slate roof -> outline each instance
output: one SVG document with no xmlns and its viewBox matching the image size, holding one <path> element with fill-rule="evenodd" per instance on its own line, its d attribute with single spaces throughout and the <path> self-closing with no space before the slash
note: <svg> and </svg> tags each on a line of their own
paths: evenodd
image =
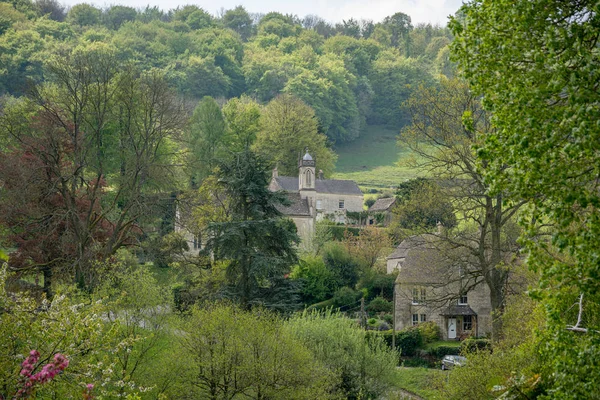
<svg viewBox="0 0 600 400">
<path fill-rule="evenodd" d="M 304 199 L 301 198 L 299 193 L 286 193 L 286 196 L 291 204 L 288 206 L 281 205 L 277 205 L 277 209 L 283 214 L 289 216 L 310 216 L 309 208 L 308 203 L 306 198 Z"/>
<path fill-rule="evenodd" d="M 450 316 L 448 317 L 457 316 L 470 316 L 468 315 L 474 316 L 472 315 L 477 316 L 477 313 L 473 310 L 467 305 L 450 305 L 444 312 L 439 315 L 444 316 Z"/>
<path fill-rule="evenodd" d="M 317 179 L 315 182 L 315 189 L 317 193 L 341 194 L 358 195 L 362 195 L 362 193 L 354 181 L 348 180 L 325 180 Z M 299 184 L 298 177 L 293 177 L 279 176 L 274 178 L 279 187 L 286 192 L 295 192 L 299 191 Z"/>
<path fill-rule="evenodd" d="M 395 197 L 392 197 L 388 198 L 380 198 L 376 200 L 376 201 L 369 209 L 370 212 L 381 212 L 388 211 L 390 208 L 395 202 L 396 198 Z"/>
</svg>

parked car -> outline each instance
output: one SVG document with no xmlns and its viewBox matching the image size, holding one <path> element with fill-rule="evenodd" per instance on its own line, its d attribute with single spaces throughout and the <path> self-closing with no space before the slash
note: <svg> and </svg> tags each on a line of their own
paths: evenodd
<svg viewBox="0 0 600 400">
<path fill-rule="evenodd" d="M 456 366 L 457 367 L 463 366 L 465 365 L 467 360 L 465 357 L 456 355 L 446 355 L 442 360 L 441 369 L 444 370 L 448 370 Z"/>
</svg>

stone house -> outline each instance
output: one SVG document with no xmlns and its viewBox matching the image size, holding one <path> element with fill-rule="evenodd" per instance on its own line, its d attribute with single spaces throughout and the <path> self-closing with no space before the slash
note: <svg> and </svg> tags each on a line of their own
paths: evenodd
<svg viewBox="0 0 600 400">
<path fill-rule="evenodd" d="M 426 234 L 411 237 L 403 241 L 387 259 L 387 272 L 399 271 L 395 284 L 395 295 L 396 331 L 424 322 L 433 321 L 440 327 L 444 340 L 462 339 L 470 336 L 477 337 L 489 335 L 492 328 L 490 294 L 488 286 L 479 278 L 469 273 L 469 257 L 466 252 L 449 246 L 446 241 L 440 239 L 439 234 Z"/>
<path fill-rule="evenodd" d="M 300 237 L 304 247 L 309 245 L 315 231 L 315 222 L 327 218 L 342 224 L 347 223 L 346 212 L 363 212 L 363 194 L 354 181 L 344 180 L 323 179 L 322 170 L 316 175 L 316 162 L 307 151 L 299 161 L 299 171 L 297 177 L 280 176 L 276 167 L 273 171 L 269 189 L 273 191 L 282 191 L 286 192 L 290 205 L 285 207 L 280 207 L 280 211 L 295 222 Z"/>
<path fill-rule="evenodd" d="M 392 219 L 392 209 L 396 203 L 396 197 L 383 198 L 380 198 L 376 200 L 374 204 L 370 207 L 368 211 L 369 215 L 368 220 L 368 225 L 374 225 L 380 223 L 385 226 L 389 225 Z"/>
</svg>

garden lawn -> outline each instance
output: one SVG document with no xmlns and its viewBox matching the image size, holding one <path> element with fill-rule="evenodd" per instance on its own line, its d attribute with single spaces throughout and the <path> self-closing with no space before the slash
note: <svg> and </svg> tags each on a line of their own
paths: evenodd
<svg viewBox="0 0 600 400">
<path fill-rule="evenodd" d="M 396 373 L 395 386 L 399 388 L 417 395 L 427 400 L 437 400 L 442 398 L 439 392 L 436 388 L 444 377 L 446 372 L 437 369 L 421 368 L 416 368 L 398 367 Z"/>
</svg>

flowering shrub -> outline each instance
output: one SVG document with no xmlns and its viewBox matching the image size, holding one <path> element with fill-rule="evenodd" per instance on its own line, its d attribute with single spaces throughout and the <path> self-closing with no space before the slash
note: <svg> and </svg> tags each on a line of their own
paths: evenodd
<svg viewBox="0 0 600 400">
<path fill-rule="evenodd" d="M 20 373 L 23 382 L 23 386 L 17 393 L 15 397 L 18 399 L 23 398 L 29 398 L 35 389 L 36 384 L 39 385 L 45 384 L 55 378 L 55 376 L 65 370 L 69 364 L 69 360 L 63 355 L 59 353 L 55 354 L 54 361 L 43 366 L 41 370 L 33 375 L 33 373 L 37 366 L 41 354 L 36 350 L 31 350 L 28 357 L 26 359 L 22 364 L 22 369 Z"/>
</svg>

